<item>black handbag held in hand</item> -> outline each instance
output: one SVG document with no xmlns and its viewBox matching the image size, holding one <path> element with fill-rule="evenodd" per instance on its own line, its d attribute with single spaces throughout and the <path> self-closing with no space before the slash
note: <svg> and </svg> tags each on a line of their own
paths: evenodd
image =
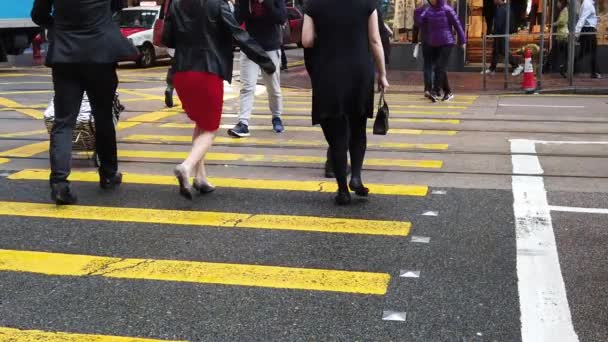
<svg viewBox="0 0 608 342">
<path fill-rule="evenodd" d="M 384 95 L 384 90 L 382 90 L 380 96 L 377 113 L 373 128 L 373 135 L 387 135 L 389 128 L 389 108 L 385 100 Z"/>
</svg>

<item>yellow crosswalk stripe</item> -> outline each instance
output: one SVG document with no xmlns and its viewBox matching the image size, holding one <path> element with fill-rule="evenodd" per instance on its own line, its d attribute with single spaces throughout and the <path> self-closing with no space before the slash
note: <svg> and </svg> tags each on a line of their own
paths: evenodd
<svg viewBox="0 0 608 342">
<path fill-rule="evenodd" d="M 4 158 L 0 158 L 0 164 L 2 164 L 10 162 L 10 159 Z"/>
<path fill-rule="evenodd" d="M 405 118 L 391 117 L 390 121 L 393 123 L 432 123 L 455 124 L 460 124 L 460 120 L 456 119 L 429 119 L 409 118 Z M 305 120 L 310 121 L 312 116 L 308 115 L 297 115 L 284 113 L 281 117 L 285 120 Z M 264 114 L 256 115 L 254 112 L 253 117 L 255 119 L 272 119 L 272 115 Z M 223 114 L 221 118 L 238 118 L 238 114 Z"/>
<path fill-rule="evenodd" d="M 215 144 L 235 145 L 252 145 L 295 146 L 318 147 L 326 147 L 327 145 L 323 140 L 309 140 L 257 138 L 237 139 L 226 137 L 217 137 L 213 140 Z M 158 135 L 136 134 L 127 136 L 123 140 L 132 142 L 175 143 L 191 143 L 192 136 L 180 135 Z M 413 149 L 428 150 L 448 150 L 449 144 L 435 144 L 413 143 L 395 143 L 391 142 L 381 143 L 367 143 L 368 148 L 402 149 L 405 150 Z"/>
<path fill-rule="evenodd" d="M 50 332 L 38 330 L 23 330 L 11 328 L 0 327 L 0 341 L 11 342 L 80 342 L 84 341 L 89 342 L 179 342 L 177 341 L 171 341 L 145 338 L 113 336 L 105 335 L 88 334 L 61 332 Z"/>
<path fill-rule="evenodd" d="M 0 97 L 0 106 L 14 108 L 14 110 L 21 113 L 36 119 L 42 119 L 44 116 L 42 112 L 38 110 L 29 108 L 24 108 L 27 106 L 22 106 L 22 105 L 12 100 L 2 97 Z"/>
<path fill-rule="evenodd" d="M 408 105 L 402 107 L 398 109 L 391 108 L 390 112 L 392 113 L 403 114 L 405 109 L 423 109 L 431 112 L 440 113 L 446 112 L 446 108 L 450 113 L 449 109 L 465 109 L 468 107 L 462 106 L 435 106 L 413 105 Z M 299 106 L 295 107 L 291 106 L 287 106 L 283 108 L 283 112 L 304 112 L 308 113 L 312 110 L 310 106 Z M 269 111 L 268 107 L 258 105 L 253 107 L 253 111 Z"/>
<path fill-rule="evenodd" d="M 305 231 L 331 233 L 402 236 L 408 236 L 412 223 L 406 222 L 313 217 L 309 216 L 274 215 L 261 215 L 237 213 L 189 211 L 137 208 L 86 206 L 78 206 L 60 207 L 50 204 L 0 201 L 0 216 L 38 217 L 64 219 L 97 220 L 119 222 L 131 222 L 178 225 L 214 227 L 231 228 Z"/>
<path fill-rule="evenodd" d="M 288 163 L 318 164 L 319 165 L 325 162 L 325 156 L 275 155 L 249 154 L 224 153 L 206 153 L 205 161 L 238 162 L 262 162 L 283 164 Z M 394 159 L 367 158 L 365 161 L 366 166 L 406 167 L 415 168 L 427 168 L 438 169 L 442 167 L 443 163 L 439 160 L 416 160 Z M 179 160 L 184 159 L 188 156 L 188 152 L 172 151 L 125 150 L 119 150 L 117 155 L 121 158 L 163 159 Z"/>
<path fill-rule="evenodd" d="M 21 157 L 25 158 L 30 157 L 48 151 L 49 145 L 49 141 L 40 142 L 34 143 L 19 147 L 9 150 L 0 152 L 0 157 Z"/>
<path fill-rule="evenodd" d="M 34 135 L 42 134 L 46 134 L 48 130 L 44 129 L 42 130 L 38 130 L 28 131 L 9 133 L 2 133 L 0 134 L 0 138 L 5 138 L 18 137 Z"/>
<path fill-rule="evenodd" d="M 190 261 L 123 258 L 28 251 L 0 250 L 0 271 L 24 272 L 56 276 L 98 276 L 110 278 L 165 281 L 273 288 L 337 292 L 374 295 L 385 295 L 391 275 L 385 273 L 363 272 L 253 265 Z"/>
<path fill-rule="evenodd" d="M 427 105 L 424 107 L 441 107 L 450 106 L 454 104 L 465 104 L 469 105 L 473 104 L 473 101 L 453 101 L 441 103 L 432 103 L 428 100 L 424 99 L 402 99 L 400 100 L 391 101 L 389 105 L 390 108 L 408 108 L 407 103 L 422 105 Z M 288 98 L 283 98 L 283 104 L 290 105 L 301 105 L 309 107 L 312 105 L 312 101 L 298 100 L 292 100 Z M 255 101 L 255 105 L 269 105 L 267 100 L 260 99 Z M 387 101 L 388 104 L 388 98 Z"/>
<path fill-rule="evenodd" d="M 419 135 L 445 135 L 449 136 L 457 134 L 459 131 L 451 130 L 433 130 L 411 129 L 397 129 L 391 128 L 389 134 Z M 288 126 L 286 131 L 303 132 L 321 132 L 321 128 L 314 126 Z M 163 128 L 169 128 L 192 129 L 194 128 L 194 124 L 190 123 L 166 123 L 159 126 Z M 249 126 L 250 129 L 257 130 L 269 130 L 271 126 Z M 228 125 L 220 125 L 220 128 L 225 129 L 233 128 L 233 125 L 226 124 Z M 372 133 L 372 129 L 368 129 L 368 133 Z"/>
<path fill-rule="evenodd" d="M 226 178 L 210 178 L 210 182 L 219 187 L 224 188 L 235 188 L 265 190 L 314 192 L 333 193 L 337 191 L 337 184 L 333 181 L 304 181 L 282 180 L 252 179 Z M 421 185 L 387 184 L 365 184 L 369 187 L 372 194 L 377 195 L 416 196 L 426 196 L 428 192 L 428 187 Z M 173 185 L 177 183 L 174 176 L 127 173 L 123 173 L 123 182 L 131 184 Z M 7 177 L 12 180 L 49 180 L 49 170 L 32 169 L 25 169 Z M 70 181 L 89 182 L 98 182 L 100 176 L 95 172 L 85 172 L 73 171 L 70 175 Z"/>
</svg>

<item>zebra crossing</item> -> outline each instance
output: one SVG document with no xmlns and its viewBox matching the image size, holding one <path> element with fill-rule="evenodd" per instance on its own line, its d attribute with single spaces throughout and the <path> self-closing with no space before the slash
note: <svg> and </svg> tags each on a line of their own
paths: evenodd
<svg viewBox="0 0 608 342">
<path fill-rule="evenodd" d="M 119 159 L 125 169 L 123 191 L 133 191 L 132 198 L 124 192 L 108 196 L 95 197 L 96 172 L 77 166 L 69 179 L 89 196 L 82 205 L 59 208 L 46 202 L 44 197 L 49 170 L 44 168 L 11 169 L 12 158 L 44 157 L 48 143 L 36 142 L 0 153 L 0 162 L 8 165 L 6 178 L 0 178 L 0 220 L 21 219 L 22 239 L 27 239 L 28 227 L 40 232 L 44 221 L 51 227 L 83 232 L 91 238 L 112 229 L 128 234 L 130 227 L 182 234 L 217 234 L 214 241 L 229 248 L 236 236 L 255 239 L 257 235 L 303 241 L 330 238 L 345 244 L 352 239 L 380 239 L 391 244 L 408 243 L 417 226 L 407 218 L 416 214 L 405 212 L 377 212 L 370 216 L 362 203 L 358 209 L 344 212 L 331 208 L 330 194 L 336 191 L 335 182 L 311 175 L 325 163 L 325 144 L 319 128 L 310 126 L 306 114 L 310 107 L 310 91 L 285 90 L 285 119 L 287 130 L 282 136 L 270 132 L 264 99 L 257 99 L 251 138 L 235 140 L 218 131 L 217 145 L 207 156 L 213 177 L 209 179 L 220 189 L 219 193 L 195 200 L 196 204 L 188 206 L 178 197 L 168 197 L 175 189 L 175 179 L 154 169 L 159 165 L 176 162 L 186 157 L 192 124 L 176 109 L 129 114 L 119 126 Z M 381 301 L 399 279 L 400 269 L 387 270 L 377 264 L 350 270 L 342 265 L 282 261 L 278 255 L 276 261 L 245 260 L 219 255 L 209 259 L 172 257 L 153 253 L 117 252 L 105 241 L 91 251 L 83 247 L 72 249 L 68 241 L 58 239 L 43 246 L 24 246 L 7 240 L 0 245 L 0 276 L 9 281 L 15 277 L 27 283 L 27 279 L 44 279 L 68 286 L 78 286 L 83 279 L 113 280 L 103 284 L 107 287 L 146 283 L 163 284 L 186 284 L 196 291 L 223 291 L 222 287 L 266 289 L 265 296 L 282 295 L 278 291 L 301 292 L 319 300 L 325 296 L 348 296 L 346 301 L 361 302 L 379 299 L 373 306 L 391 306 Z M 408 158 L 409 153 L 419 151 L 449 151 L 450 139 L 458 134 L 458 115 L 475 101 L 475 96 L 464 96 L 453 103 L 433 105 L 414 95 L 394 94 L 386 97 L 392 109 L 391 128 L 388 138 L 370 136 L 366 170 L 389 168 L 398 172 L 413 170 L 441 170 L 445 164 L 439 153 L 432 159 Z M 200 337 L 189 337 L 187 331 L 175 338 L 148 329 L 139 333 L 115 334 L 100 326 L 85 329 L 61 324 L 62 329 L 54 328 L 48 322 L 30 326 L 0 318 L 0 341 L 123 341 L 206 340 Z M 370 201 L 405 203 L 413 199 L 425 200 L 431 194 L 428 185 L 389 183 L 368 183 L 374 197 Z M 236 99 L 227 100 L 222 128 L 229 128 L 236 119 Z M 309 180 L 275 176 L 291 168 L 311 169 Z M 222 166 L 243 168 L 242 176 L 231 177 L 220 172 Z M 247 201 L 241 205 L 231 202 L 243 197 L 265 201 L 268 209 L 258 210 L 258 203 Z M 148 204 L 150 186 L 161 192 L 159 200 Z M 263 168 L 266 177 L 261 178 L 249 175 L 244 170 Z M 301 214 L 298 201 L 303 196 L 311 200 Z M 64 236 L 57 231 L 44 231 L 50 238 Z M 410 139 L 422 136 L 434 141 L 420 142 Z M 123 243 L 134 246 L 141 243 L 136 239 Z M 315 206 L 330 207 L 315 214 Z M 275 201 L 280 200 L 281 210 L 274 210 Z M 204 246 L 201 235 L 192 238 Z M 376 312 L 377 320 L 381 322 L 383 312 Z M 24 194 L 19 188 L 27 188 L 32 193 Z M 390 157 L 381 153 L 391 151 Z M 2 327 L 8 321 L 13 325 Z"/>
</svg>

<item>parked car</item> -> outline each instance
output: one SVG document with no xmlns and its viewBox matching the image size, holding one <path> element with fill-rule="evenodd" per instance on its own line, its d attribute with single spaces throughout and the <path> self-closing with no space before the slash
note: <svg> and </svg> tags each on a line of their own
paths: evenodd
<svg viewBox="0 0 608 342">
<path fill-rule="evenodd" d="M 122 33 L 139 51 L 139 55 L 133 58 L 139 67 L 149 67 L 153 66 L 158 58 L 165 58 L 169 56 L 167 49 L 159 45 L 154 44 L 154 27 L 160 16 L 161 10 L 161 6 L 142 6 L 138 7 L 126 8 L 116 14 L 115 19 L 119 25 Z"/>
<path fill-rule="evenodd" d="M 288 17 L 290 28 L 290 38 L 289 44 L 298 44 L 301 48 L 301 39 L 303 23 L 303 15 L 301 11 L 294 7 L 287 7 Z M 156 46 L 162 46 L 161 40 L 164 23 L 164 18 L 170 6 L 171 0 L 165 0 L 163 5 L 163 9 L 155 23 L 153 28 L 154 34 L 153 41 Z"/>
</svg>

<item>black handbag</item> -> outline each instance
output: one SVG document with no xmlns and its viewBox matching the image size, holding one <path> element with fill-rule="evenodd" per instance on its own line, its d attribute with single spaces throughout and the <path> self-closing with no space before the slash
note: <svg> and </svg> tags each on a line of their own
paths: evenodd
<svg viewBox="0 0 608 342">
<path fill-rule="evenodd" d="M 389 128 L 389 108 L 385 100 L 384 95 L 384 90 L 382 90 L 380 96 L 376 117 L 373 128 L 373 135 L 387 135 Z"/>
</svg>

